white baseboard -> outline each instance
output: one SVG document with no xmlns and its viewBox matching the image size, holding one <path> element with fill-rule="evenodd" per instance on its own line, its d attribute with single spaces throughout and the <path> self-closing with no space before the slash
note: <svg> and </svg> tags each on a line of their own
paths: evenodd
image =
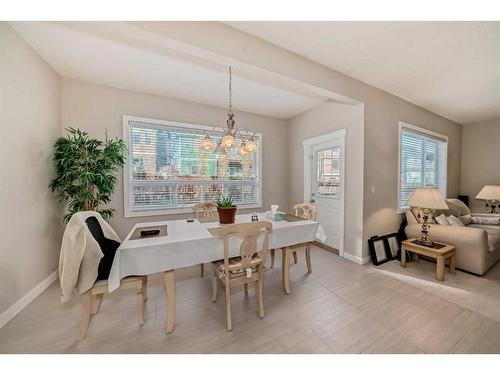
<svg viewBox="0 0 500 375">
<path fill-rule="evenodd" d="M 363 265 L 369 263 L 371 260 L 369 256 L 368 257 L 364 257 L 362 258 L 346 252 L 344 252 L 343 255 L 343 257 L 358 264 Z"/>
<path fill-rule="evenodd" d="M 56 270 L 15 303 L 4 312 L 0 316 L 0 328 L 6 324 L 12 319 L 30 303 L 37 297 L 58 278 L 58 270 Z"/>
</svg>

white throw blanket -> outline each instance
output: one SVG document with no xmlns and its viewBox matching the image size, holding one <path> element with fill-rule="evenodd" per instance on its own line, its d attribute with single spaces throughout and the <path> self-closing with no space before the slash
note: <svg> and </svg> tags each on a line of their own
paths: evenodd
<svg viewBox="0 0 500 375">
<path fill-rule="evenodd" d="M 103 255 L 99 245 L 89 230 L 85 220 L 91 216 L 95 216 L 99 222 L 106 238 L 120 242 L 119 238 L 111 227 L 102 217 L 99 213 L 92 211 L 85 211 L 74 214 L 71 218 L 66 227 L 63 237 L 59 263 L 59 277 L 61 288 L 61 301 L 68 301 L 72 296 L 75 290 L 80 295 L 91 289 L 97 279 L 99 262 Z"/>
</svg>

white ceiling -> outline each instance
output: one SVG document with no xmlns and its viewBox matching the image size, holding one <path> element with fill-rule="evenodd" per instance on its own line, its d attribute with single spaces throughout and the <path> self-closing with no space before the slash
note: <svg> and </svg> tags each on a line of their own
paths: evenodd
<svg viewBox="0 0 500 375">
<path fill-rule="evenodd" d="M 500 22 L 251 22 L 226 22 L 228 25 L 379 88 L 462 124 L 478 122 L 500 117 Z"/>
<path fill-rule="evenodd" d="M 16 30 L 61 76 L 106 85 L 221 107 L 228 107 L 228 74 L 226 66 L 195 60 L 166 49 L 153 48 L 132 38 L 117 37 L 116 30 L 128 28 L 127 33 L 131 34 L 130 26 L 123 23 L 63 23 L 41 22 L 12 22 L 11 24 Z M 296 88 L 279 87 L 254 77 L 250 78 L 243 72 L 233 71 L 233 105 L 234 109 L 275 117 L 289 119 L 329 99 L 306 91 L 299 92 Z"/>
</svg>

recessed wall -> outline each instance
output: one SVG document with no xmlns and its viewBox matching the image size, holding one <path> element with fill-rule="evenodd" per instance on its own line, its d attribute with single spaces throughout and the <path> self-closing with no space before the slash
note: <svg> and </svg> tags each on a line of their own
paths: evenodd
<svg viewBox="0 0 500 375">
<path fill-rule="evenodd" d="M 345 156 L 345 177 L 344 252 L 352 255 L 360 261 L 362 257 L 363 237 L 363 138 L 364 116 L 363 105 L 349 105 L 332 102 L 327 102 L 288 121 L 288 141 L 289 145 L 288 156 L 290 208 L 296 203 L 304 203 L 304 149 L 302 141 L 342 129 L 346 129 Z"/>
<path fill-rule="evenodd" d="M 225 126 L 227 109 L 151 95 L 68 79 L 62 79 L 62 127 L 72 127 L 84 130 L 94 137 L 104 138 L 104 132 L 106 128 L 109 136 L 122 138 L 122 116 L 127 115 L 213 126 Z M 242 112 L 236 112 L 235 119 L 238 126 L 263 133 L 262 167 L 263 195 L 263 210 L 275 203 L 285 208 L 288 203 L 287 148 L 285 120 Z M 125 218 L 123 212 L 123 176 L 120 172 L 118 183 L 110 205 L 116 212 L 110 223 L 122 240 L 137 222 L 167 220 L 186 217 L 186 214 Z M 252 210 L 243 210 L 240 212 L 252 212 Z"/>
</svg>

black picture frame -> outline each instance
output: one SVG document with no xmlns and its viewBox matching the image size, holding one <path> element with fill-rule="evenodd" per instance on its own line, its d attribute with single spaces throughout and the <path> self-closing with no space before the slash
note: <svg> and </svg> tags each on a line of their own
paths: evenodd
<svg viewBox="0 0 500 375">
<path fill-rule="evenodd" d="M 391 261 L 393 259 L 399 259 L 399 258 L 401 251 L 401 242 L 397 233 L 390 233 L 392 234 L 385 235 L 384 238 L 385 238 L 388 251 L 388 255 L 392 256 L 391 257 Z"/>
<path fill-rule="evenodd" d="M 398 258 L 400 256 L 401 242 L 397 233 L 391 233 L 386 235 L 378 236 L 373 236 L 368 240 L 369 246 L 370 255 L 372 260 L 372 263 L 376 266 Z"/>
<path fill-rule="evenodd" d="M 388 256 L 386 248 L 386 242 L 384 236 L 374 236 L 368 240 L 369 246 L 369 250 L 372 262 L 375 266 L 377 266 L 391 260 Z"/>
</svg>

